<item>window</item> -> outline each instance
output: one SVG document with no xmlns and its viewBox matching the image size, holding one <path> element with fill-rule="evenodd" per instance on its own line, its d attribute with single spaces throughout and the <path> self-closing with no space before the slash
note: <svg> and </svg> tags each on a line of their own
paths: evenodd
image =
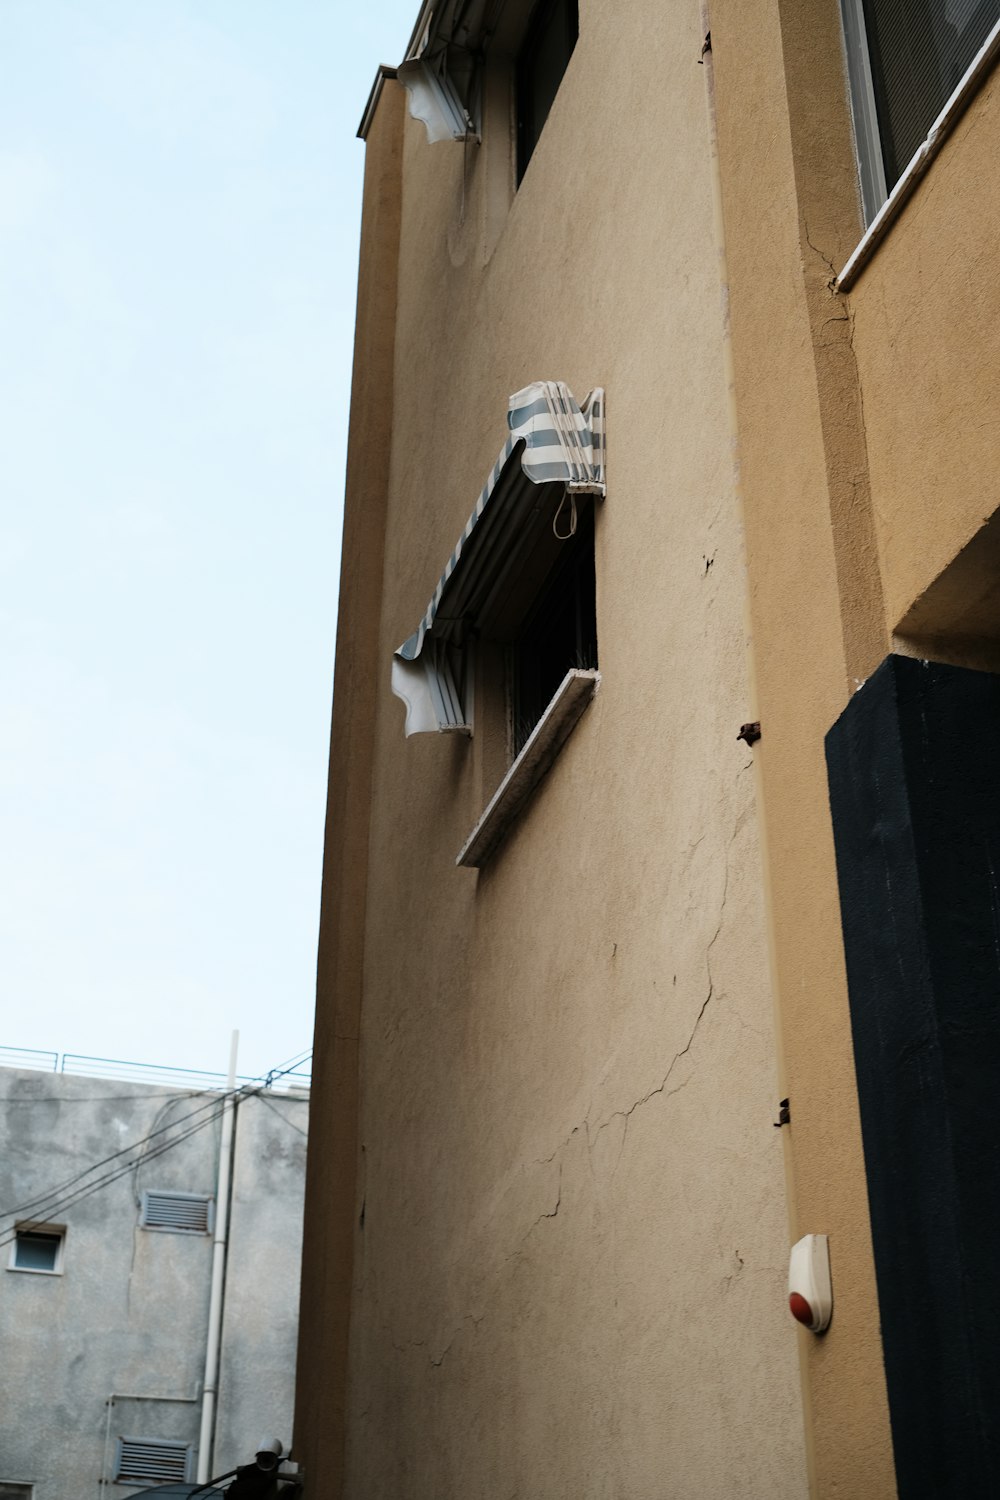
<svg viewBox="0 0 1000 1500">
<path fill-rule="evenodd" d="M 578 0 L 541 0 L 533 14 L 515 65 L 515 81 L 517 128 L 517 182 L 521 182 L 553 103 L 578 37 Z"/>
<path fill-rule="evenodd" d="M 598 687 L 594 502 L 604 495 L 604 391 L 593 390 L 580 406 L 562 382 L 540 381 L 512 395 L 508 407 L 509 435 L 416 630 L 394 653 L 391 688 L 407 704 L 405 735 L 427 732 L 473 733 L 471 664 L 475 655 L 487 722 L 486 746 L 496 744 L 497 713 L 507 725 L 508 763 L 499 786 L 457 862 L 480 866 L 551 762 Z"/>
<path fill-rule="evenodd" d="M 511 746 L 514 755 L 519 753 L 570 669 L 597 669 L 596 584 L 594 554 L 594 513 L 592 501 L 584 506 L 570 496 L 573 520 L 573 534 L 563 534 L 559 553 L 533 602 L 529 606 L 511 650 L 510 694 Z"/>
<path fill-rule="evenodd" d="M 117 1444 L 114 1471 L 114 1478 L 117 1483 L 151 1485 L 173 1481 L 182 1482 L 191 1478 L 191 1446 L 182 1442 L 151 1438 L 134 1438 L 120 1437 Z"/>
<path fill-rule="evenodd" d="M 34 1485 L 27 1483 L 18 1483 L 0 1480 L 0 1500 L 32 1500 L 34 1492 Z"/>
<path fill-rule="evenodd" d="M 860 174 L 866 219 L 870 222 L 922 144 L 950 95 L 961 81 L 1000 17 L 1000 0 L 842 0 Z"/>
<path fill-rule="evenodd" d="M 178 1233 L 209 1234 L 212 1228 L 212 1198 L 207 1195 L 168 1191 L 145 1191 L 142 1196 L 140 1216 L 140 1226 L 147 1229 L 165 1230 Z"/>
<path fill-rule="evenodd" d="M 16 1229 L 8 1265 L 10 1270 L 52 1275 L 62 1274 L 65 1231 L 64 1226 L 34 1225 Z"/>
<path fill-rule="evenodd" d="M 425 8 L 396 76 L 408 91 L 410 113 L 424 123 L 430 142 L 477 140 L 484 129 L 509 129 L 510 92 L 513 87 L 516 128 L 514 145 L 516 181 L 520 184 L 551 109 L 579 35 L 578 0 L 539 0 L 532 10 L 528 0 L 506 0 L 500 4 L 471 0 L 467 4 Z M 486 73 L 500 79 L 506 97 L 502 111 L 484 126 Z M 365 134 L 373 106 L 370 99 L 360 133 Z"/>
</svg>

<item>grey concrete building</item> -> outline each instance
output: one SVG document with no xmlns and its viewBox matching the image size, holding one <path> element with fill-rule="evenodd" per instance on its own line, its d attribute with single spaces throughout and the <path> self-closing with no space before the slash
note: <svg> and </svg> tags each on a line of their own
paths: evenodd
<svg viewBox="0 0 1000 1500">
<path fill-rule="evenodd" d="M 223 1093 L 0 1066 L 0 1343 L 4 1416 L 0 1425 L 0 1500 L 82 1500 L 91 1496 L 129 1496 L 157 1482 L 198 1478 L 213 1263 L 218 1216 Z M 247 1089 L 232 1111 L 228 1228 L 211 1454 L 204 1454 L 214 1475 L 245 1462 L 264 1433 L 291 1441 L 308 1095 L 303 1090 Z"/>
</svg>

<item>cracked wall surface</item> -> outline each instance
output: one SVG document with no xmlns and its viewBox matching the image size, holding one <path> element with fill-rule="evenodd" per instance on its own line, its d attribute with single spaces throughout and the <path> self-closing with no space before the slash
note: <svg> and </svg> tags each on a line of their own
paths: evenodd
<svg viewBox="0 0 1000 1500">
<path fill-rule="evenodd" d="M 771 1128 L 778 1094 L 752 755 L 735 735 L 751 715 L 743 618 L 746 582 L 727 413 L 699 9 L 690 3 L 609 9 L 583 0 L 578 45 L 527 175 L 497 227 L 489 151 L 429 144 L 415 121 L 405 124 L 390 457 L 373 752 L 360 1038 L 360 1096 L 343 1492 L 354 1500 L 595 1497 L 801 1500 L 807 1490 L 795 1333 L 784 1306 L 788 1239 L 781 1133 Z M 609 489 L 596 521 L 600 691 L 505 844 L 479 874 L 453 865 L 494 784 L 485 737 L 402 736 L 403 708 L 388 689 L 390 654 L 414 627 L 503 441 L 507 395 L 535 378 L 565 379 L 579 396 L 598 383 L 607 388 Z M 623 140 L 640 117 L 649 140 L 670 141 L 635 172 L 619 170 Z"/>
</svg>

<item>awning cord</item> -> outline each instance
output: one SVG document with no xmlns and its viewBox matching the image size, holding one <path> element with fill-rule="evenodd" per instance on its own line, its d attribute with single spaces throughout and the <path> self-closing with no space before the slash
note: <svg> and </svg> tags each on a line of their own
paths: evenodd
<svg viewBox="0 0 1000 1500">
<path fill-rule="evenodd" d="M 554 517 L 552 529 L 555 536 L 558 540 L 567 540 L 574 536 L 577 529 L 577 510 L 576 495 L 568 490 L 565 490 Z M 570 501 L 570 517 L 569 530 L 565 533 L 560 532 L 558 525 L 559 519 L 567 499 Z"/>
</svg>

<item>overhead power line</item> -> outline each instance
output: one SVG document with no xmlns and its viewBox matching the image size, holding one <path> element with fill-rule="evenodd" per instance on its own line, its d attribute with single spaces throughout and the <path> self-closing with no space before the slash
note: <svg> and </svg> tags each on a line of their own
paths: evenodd
<svg viewBox="0 0 1000 1500">
<path fill-rule="evenodd" d="M 156 1158 L 214 1122 L 221 1114 L 227 1101 L 261 1096 L 275 1078 L 285 1076 L 310 1056 L 309 1049 L 258 1077 L 267 1080 L 254 1090 L 243 1086 L 230 1092 L 215 1093 L 206 1103 L 104 1158 L 92 1163 L 74 1176 L 23 1203 L 0 1211 L 0 1219 L 15 1218 L 32 1210 L 34 1216 L 30 1222 L 22 1220 L 20 1228 L 51 1221 L 53 1216 L 131 1172 L 136 1167 Z M 12 1242 L 18 1230 L 14 1226 L 0 1234 L 0 1248 Z M 120 1164 L 98 1179 L 85 1182 L 95 1172 L 115 1161 Z M 202 1115 L 208 1116 L 177 1135 L 177 1127 Z M 174 1136 L 148 1150 L 149 1143 L 174 1131 Z"/>
</svg>

